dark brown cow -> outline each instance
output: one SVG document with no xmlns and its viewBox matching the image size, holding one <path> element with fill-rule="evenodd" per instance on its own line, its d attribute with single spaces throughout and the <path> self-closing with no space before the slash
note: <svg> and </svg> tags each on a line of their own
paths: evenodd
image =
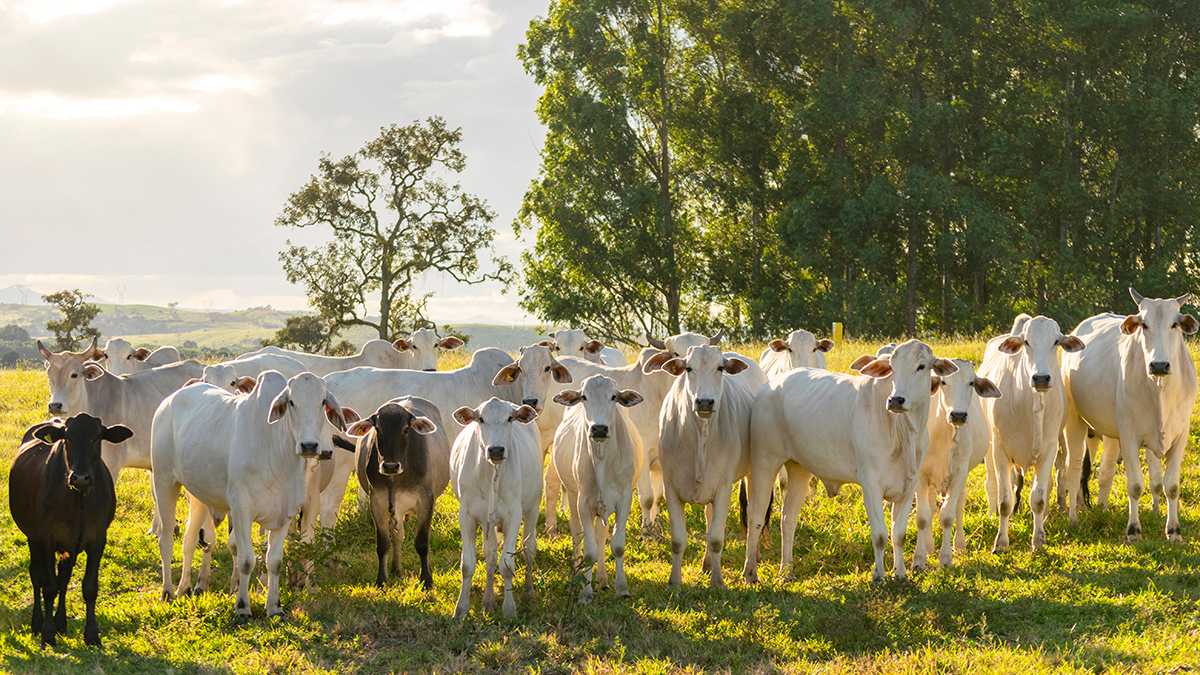
<svg viewBox="0 0 1200 675">
<path fill-rule="evenodd" d="M 115 514 L 115 492 L 112 477 L 101 458 L 101 442 L 122 443 L 134 434 L 127 426 L 104 427 L 100 419 L 81 412 L 65 421 L 55 420 L 37 425 L 28 430 L 10 471 L 9 485 L 10 511 L 17 525 L 27 538 L 30 551 L 30 573 L 34 594 L 31 629 L 41 635 L 42 644 L 56 645 L 56 634 L 66 629 L 66 591 L 79 551 L 86 551 L 87 559 L 82 588 L 87 610 L 84 638 L 87 645 L 101 646 L 101 640 L 95 616 L 95 605 L 99 588 L 99 570 L 109 526 Z M 55 597 L 59 604 L 54 614 Z"/>
</svg>

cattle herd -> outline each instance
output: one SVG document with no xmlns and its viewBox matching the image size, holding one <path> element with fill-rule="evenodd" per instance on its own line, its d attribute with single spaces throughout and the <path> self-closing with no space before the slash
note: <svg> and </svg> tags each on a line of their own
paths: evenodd
<svg viewBox="0 0 1200 675">
<path fill-rule="evenodd" d="M 1118 459 L 1128 467 L 1129 540 L 1140 538 L 1141 451 L 1144 447 L 1153 503 L 1167 501 L 1166 537 L 1179 541 L 1180 472 L 1198 381 L 1184 338 L 1200 329 L 1196 318 L 1180 310 L 1191 298 L 1146 299 L 1131 289 L 1136 314 L 1092 316 L 1066 336 L 1050 317 L 1019 315 L 1010 332 L 990 340 L 978 369 L 970 361 L 940 358 L 922 341 L 912 340 L 860 357 L 846 374 L 825 370 L 825 355 L 834 345 L 803 330 L 770 342 L 758 363 L 718 347 L 721 337 L 687 333 L 649 341 L 634 364 L 580 330 L 562 330 L 512 356 L 497 349 L 478 349 L 464 368 L 436 371 L 438 352 L 463 345 L 424 329 L 393 343 L 372 339 L 353 357 L 328 357 L 268 348 L 211 367 L 180 359 L 175 348 L 136 349 L 120 338 L 76 352 L 53 353 L 39 343 L 50 383 L 49 420 L 27 430 L 10 473 L 10 509 L 28 540 L 34 597 L 31 629 L 50 645 L 65 627 L 65 591 L 79 552 L 88 554 L 82 589 L 87 606 L 86 644 L 101 644 L 95 617 L 99 563 L 115 508 L 114 483 L 125 466 L 152 471 L 156 508 L 149 526 L 162 554 L 162 600 L 209 589 L 215 526 L 228 517 L 236 619 L 250 619 L 249 587 L 256 565 L 252 536 L 256 527 L 266 536 L 266 612 L 283 614 L 278 591 L 285 540 L 294 527 L 306 541 L 335 522 L 353 471 L 368 502 L 376 530 L 379 586 L 397 573 L 406 522 L 414 522 L 421 583 L 431 589 L 430 528 L 436 501 L 449 484 L 459 502 L 462 586 L 454 617 L 468 617 L 478 534 L 482 529 L 486 576 L 482 607 L 495 610 L 494 573 L 502 576 L 504 615 L 516 613 L 513 589 L 518 547 L 525 557 L 524 596 L 531 598 L 537 522 L 545 496 L 547 535 L 557 534 L 557 502 L 564 491 L 581 584 L 580 602 L 593 598 L 593 582 L 607 583 L 604 547 L 612 548 L 617 595 L 630 594 L 623 561 L 635 485 L 645 528 L 655 525 L 663 501 L 669 516 L 672 563 L 669 584 L 679 586 L 686 543 L 685 504 L 704 504 L 707 528 L 703 567 L 715 588 L 724 586 L 721 559 L 733 487 L 740 483 L 747 540 L 743 579 L 756 583 L 760 539 L 778 481 L 782 486 L 780 573 L 790 578 L 797 518 L 814 478 L 833 496 L 847 482 L 861 486 L 875 559 L 873 579 L 883 580 L 889 538 L 895 577 L 905 577 L 904 537 L 915 500 L 918 532 L 912 567 L 920 570 L 936 545 L 932 525 L 941 524 L 940 566 L 966 547 L 962 526 L 968 472 L 985 463 L 988 508 L 1000 521 L 992 551 L 1004 552 L 1025 474 L 1031 473 L 1032 548 L 1046 545 L 1045 518 L 1053 497 L 1075 523 L 1092 458 L 1100 454 L 1100 503 L 1106 503 Z M 172 580 L 176 506 L 181 488 L 189 498 L 181 580 Z M 202 550 L 201 571 L 193 588 L 190 569 L 198 545 Z M 883 503 L 891 503 L 891 537 Z"/>
</svg>

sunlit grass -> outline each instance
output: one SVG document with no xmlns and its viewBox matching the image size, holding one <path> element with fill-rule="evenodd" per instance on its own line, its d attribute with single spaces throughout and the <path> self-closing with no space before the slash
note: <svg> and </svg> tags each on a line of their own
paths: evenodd
<svg viewBox="0 0 1200 675">
<path fill-rule="evenodd" d="M 68 596 L 70 624 L 57 649 L 42 650 L 28 629 L 32 594 L 27 572 L 28 548 L 5 508 L 0 511 L 0 661 L 7 670 L 26 672 L 422 672 L 827 672 L 831 673 L 1171 671 L 1200 663 L 1200 548 L 1195 486 L 1200 472 L 1190 454 L 1184 466 L 1181 524 L 1187 541 L 1169 545 L 1163 535 L 1166 514 L 1150 511 L 1148 496 L 1142 501 L 1145 542 L 1122 544 L 1125 515 L 1124 481 L 1118 476 L 1109 511 L 1084 511 L 1076 529 L 1057 511 L 1047 520 L 1048 546 L 1040 555 L 1030 554 L 1030 515 L 1025 509 L 1013 520 L 1011 552 L 997 558 L 989 553 L 997 524 L 986 516 L 981 469 L 971 477 L 966 526 L 969 551 L 950 569 L 931 569 L 905 582 L 869 583 L 873 559 L 859 488 L 847 485 L 836 499 L 814 494 L 805 506 L 796 539 L 795 582 L 780 582 L 778 518 L 774 516 L 757 587 L 748 587 L 739 579 L 745 546 L 732 513 L 724 558 L 727 591 L 711 591 L 699 569 L 703 546 L 703 510 L 691 507 L 683 589 L 666 588 L 671 548 L 665 539 L 631 537 L 626 559 L 632 599 L 618 600 L 605 588 L 590 607 L 577 606 L 569 539 L 539 537 L 533 605 L 519 601 L 516 620 L 483 613 L 480 603 L 483 567 L 477 569 L 471 616 L 465 623 L 450 619 L 459 588 L 457 505 L 449 490 L 439 501 L 431 544 L 436 588 L 427 594 L 419 589 L 410 531 L 402 562 L 405 572 L 386 589 L 375 589 L 375 539 L 369 514 L 358 512 L 350 489 L 314 594 L 284 591 L 285 622 L 264 619 L 262 592 L 253 594 L 255 619 L 248 626 L 234 626 L 228 584 L 230 557 L 222 545 L 215 554 L 214 593 L 165 604 L 158 600 L 160 574 L 156 542 L 144 534 L 153 508 L 147 472 L 125 471 L 118 486 L 118 510 L 101 574 L 99 618 L 106 646 L 102 652 L 83 647 L 78 567 Z M 48 394 L 44 373 L 0 371 L 0 455 L 10 462 L 23 429 L 41 419 Z M 843 371 L 858 355 L 874 352 L 880 342 L 848 342 L 829 353 L 830 368 Z M 984 342 L 931 342 L 938 356 L 980 359 Z M 442 369 L 466 364 L 469 352 L 443 355 Z M 762 347 L 745 344 L 731 349 L 756 359 Z M 910 526 L 908 555 L 911 560 L 914 535 Z"/>
</svg>

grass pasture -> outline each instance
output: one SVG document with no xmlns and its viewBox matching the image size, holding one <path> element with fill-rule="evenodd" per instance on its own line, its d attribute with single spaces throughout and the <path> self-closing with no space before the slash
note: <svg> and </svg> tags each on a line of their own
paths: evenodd
<svg viewBox="0 0 1200 675">
<path fill-rule="evenodd" d="M 361 672 L 518 672 L 541 673 L 807 672 L 838 673 L 982 672 L 1183 672 L 1200 666 L 1200 515 L 1195 423 L 1183 474 L 1182 545 L 1164 541 L 1165 511 L 1152 512 L 1147 495 L 1141 503 L 1145 540 L 1132 546 L 1122 543 L 1126 518 L 1123 473 L 1119 471 L 1109 510 L 1085 510 L 1076 529 L 1056 510 L 1047 521 L 1048 548 L 1035 556 L 1029 550 L 1031 518 L 1026 505 L 1013 521 L 1011 550 L 1000 557 L 989 553 L 997 522 L 987 517 L 981 467 L 972 475 L 966 520 L 968 551 L 949 569 L 932 568 L 903 582 L 870 583 L 873 558 L 859 489 L 847 485 L 836 499 L 813 494 L 803 509 L 796 539 L 795 582 L 780 582 L 777 510 L 760 569 L 761 585 L 747 588 L 740 577 L 745 545 L 732 512 L 724 557 L 726 591 L 711 591 L 699 569 L 703 546 L 703 512 L 698 506 L 689 510 L 683 589 L 668 589 L 670 541 L 631 532 L 626 561 L 632 599 L 617 600 L 610 589 L 600 590 L 591 606 L 579 606 L 568 535 L 550 541 L 540 529 L 533 604 L 518 601 L 518 616 L 511 620 L 482 611 L 483 559 L 475 575 L 471 617 L 463 623 L 450 618 L 459 590 L 457 504 L 449 490 L 439 501 L 431 544 L 436 589 L 420 591 L 410 531 L 402 562 L 403 574 L 383 590 L 373 587 L 376 561 L 371 516 L 357 510 L 350 490 L 332 535 L 317 544 L 319 589 L 282 592 L 286 620 L 266 620 L 261 591 L 252 594 L 255 619 L 245 627 L 233 624 L 224 525 L 219 529 L 213 593 L 168 604 L 159 601 L 160 572 L 156 542 L 145 534 L 153 505 L 148 473 L 130 469 L 118 483 L 118 509 L 102 568 L 98 616 L 106 647 L 96 651 L 83 646 L 79 564 L 68 593 L 69 626 L 56 649 L 41 649 L 29 629 L 32 593 L 27 571 L 29 551 L 6 508 L 0 509 L 0 669 L 16 672 Z M 9 464 L 24 428 L 43 419 L 48 390 L 42 371 L 0 371 L 0 456 Z M 843 371 L 861 353 L 873 353 L 877 344 L 858 341 L 830 352 L 830 369 Z M 937 355 L 980 360 L 983 342 L 933 342 Z M 911 561 L 916 524 L 910 523 L 907 551 Z M 180 572 L 176 538 L 175 579 Z M 741 351 L 756 358 L 760 347 Z"/>
</svg>

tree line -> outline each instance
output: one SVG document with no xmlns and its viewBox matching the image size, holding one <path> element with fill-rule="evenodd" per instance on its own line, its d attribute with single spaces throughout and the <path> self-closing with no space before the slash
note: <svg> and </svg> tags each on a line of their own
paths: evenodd
<svg viewBox="0 0 1200 675">
<path fill-rule="evenodd" d="M 1135 284 L 1145 295 L 1172 296 L 1194 290 L 1198 271 L 1192 249 L 1198 214 L 1198 90 L 1200 4 L 1174 0 L 1082 3 L 1045 0 L 756 0 L 553 0 L 545 16 L 532 21 L 517 55 L 543 91 L 536 112 L 547 130 L 539 174 L 526 192 L 515 227 L 536 242 L 521 259 L 522 307 L 549 322 L 591 326 L 609 338 L 725 327 L 736 339 L 758 339 L 841 320 L 854 335 L 968 334 L 1002 329 L 1021 311 L 1051 315 L 1066 329 L 1097 311 L 1129 309 L 1126 288 Z"/>
</svg>

